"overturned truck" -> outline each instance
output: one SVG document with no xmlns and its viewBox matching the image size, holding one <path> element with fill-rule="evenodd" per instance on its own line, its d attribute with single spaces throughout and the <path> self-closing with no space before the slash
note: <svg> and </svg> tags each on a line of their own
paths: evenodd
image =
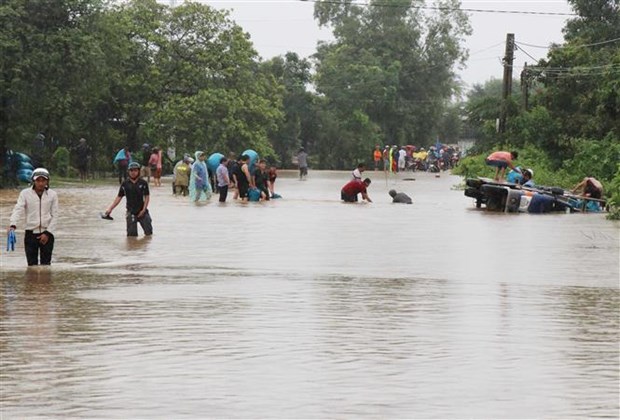
<svg viewBox="0 0 620 420">
<path fill-rule="evenodd" d="M 524 187 L 517 184 L 497 182 L 487 178 L 472 178 L 466 180 L 465 196 L 475 199 L 475 204 L 478 209 L 484 206 L 488 211 L 515 213 L 521 212 L 538 213 L 563 212 L 567 213 L 578 212 L 600 212 L 605 210 L 605 200 L 575 195 L 559 187 Z"/>
</svg>

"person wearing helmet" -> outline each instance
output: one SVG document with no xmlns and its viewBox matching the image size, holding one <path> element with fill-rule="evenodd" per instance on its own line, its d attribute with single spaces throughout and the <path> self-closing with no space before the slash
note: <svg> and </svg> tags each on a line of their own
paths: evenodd
<svg viewBox="0 0 620 420">
<path fill-rule="evenodd" d="M 534 174 L 533 170 L 529 168 L 526 168 L 523 172 L 522 177 L 522 181 L 521 183 L 523 187 L 527 187 L 531 188 L 535 187 L 535 185 L 532 178 L 533 178 Z"/>
<path fill-rule="evenodd" d="M 50 265 L 54 246 L 54 235 L 58 214 L 58 200 L 56 192 L 49 189 L 49 172 L 44 168 L 36 168 L 32 174 L 32 187 L 21 190 L 16 204 L 11 215 L 8 230 L 15 230 L 19 221 L 23 219 L 25 228 L 24 245 L 28 266 L 40 265 Z"/>
<path fill-rule="evenodd" d="M 132 237 L 138 236 L 137 224 L 140 224 L 146 236 L 152 235 L 153 231 L 152 226 L 152 221 L 148 209 L 150 198 L 148 182 L 140 177 L 140 164 L 136 162 L 131 162 L 128 166 L 128 179 L 121 184 L 119 191 L 113 202 L 104 214 L 105 217 L 109 216 L 117 205 L 119 204 L 123 197 L 126 197 L 126 214 L 127 236 Z"/>
</svg>

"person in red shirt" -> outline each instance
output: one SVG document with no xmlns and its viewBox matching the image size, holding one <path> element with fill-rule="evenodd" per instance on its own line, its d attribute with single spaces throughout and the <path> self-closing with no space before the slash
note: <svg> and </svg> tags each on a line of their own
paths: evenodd
<svg viewBox="0 0 620 420">
<path fill-rule="evenodd" d="M 356 179 L 352 180 L 342 187 L 341 194 L 341 200 L 348 202 L 357 202 L 358 200 L 357 195 L 361 193 L 363 199 L 369 202 L 373 202 L 370 198 L 367 193 L 367 187 L 370 185 L 371 181 L 368 177 L 362 181 Z"/>
<path fill-rule="evenodd" d="M 496 151 L 491 154 L 485 159 L 485 163 L 496 168 L 495 177 L 494 176 L 495 181 L 499 181 L 499 180 L 504 178 L 505 172 L 507 167 L 509 167 L 517 172 L 521 173 L 520 169 L 516 168 L 511 161 L 518 159 L 518 151 L 505 152 L 507 151 Z"/>
</svg>

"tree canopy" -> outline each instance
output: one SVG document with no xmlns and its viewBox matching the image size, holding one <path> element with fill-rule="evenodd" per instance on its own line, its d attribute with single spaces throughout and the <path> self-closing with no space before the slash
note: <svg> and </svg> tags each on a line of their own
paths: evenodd
<svg viewBox="0 0 620 420">
<path fill-rule="evenodd" d="M 331 1 L 316 1 L 315 16 L 321 25 L 328 25 L 333 28 L 335 42 L 319 44 L 316 55 L 316 86 L 318 93 L 324 96 L 326 108 L 339 120 L 337 144 L 333 148 L 334 157 L 354 158 L 361 149 L 367 155 L 375 143 L 404 144 L 432 143 L 437 135 L 442 116 L 452 96 L 459 89 L 454 69 L 468 57 L 461 41 L 471 30 L 466 15 L 458 9 L 459 1 L 440 1 L 440 12 L 428 13 L 419 8 L 424 2 L 408 0 L 370 1 L 366 7 L 346 1 Z"/>
</svg>

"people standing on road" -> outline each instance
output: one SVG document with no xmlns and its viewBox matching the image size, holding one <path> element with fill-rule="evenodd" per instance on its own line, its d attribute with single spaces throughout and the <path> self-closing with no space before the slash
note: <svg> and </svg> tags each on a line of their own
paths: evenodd
<svg viewBox="0 0 620 420">
<path fill-rule="evenodd" d="M 485 159 L 485 163 L 496 168 L 495 175 L 494 177 L 495 181 L 499 181 L 504 178 L 505 172 L 507 167 L 509 167 L 517 172 L 521 171 L 513 165 L 513 160 L 516 160 L 518 157 L 518 152 L 516 151 L 506 152 L 508 151 L 497 151 L 492 153 Z"/>
<path fill-rule="evenodd" d="M 142 155 L 140 159 L 141 166 L 141 177 L 146 177 L 146 182 L 150 184 L 151 170 L 149 162 L 152 152 L 152 147 L 147 143 L 142 144 Z"/>
<path fill-rule="evenodd" d="M 173 169 L 173 181 L 175 188 L 174 192 L 176 196 L 177 195 L 187 196 L 189 192 L 189 181 L 191 173 L 190 158 L 188 155 L 185 155 L 182 160 L 177 163 Z"/>
<path fill-rule="evenodd" d="M 152 151 L 151 155 L 149 159 L 149 165 L 154 178 L 154 186 L 161 186 L 161 181 L 163 158 L 163 154 L 162 150 L 158 147 L 154 147 Z"/>
<path fill-rule="evenodd" d="M 407 153 L 404 147 L 402 147 L 402 145 L 398 151 L 398 170 L 402 172 L 403 171 L 405 170 L 406 162 L 406 155 Z"/>
<path fill-rule="evenodd" d="M 211 198 L 212 192 L 210 180 L 209 180 L 207 167 L 205 161 L 206 156 L 204 151 L 196 151 L 195 154 L 196 159 L 192 167 L 189 186 L 190 200 L 193 202 L 204 202 Z"/>
<path fill-rule="evenodd" d="M 240 166 L 239 162 L 240 156 L 237 160 L 234 153 L 230 151 L 227 166 L 228 172 L 230 180 L 229 186 L 229 190 L 233 189 L 233 198 L 235 201 L 238 197 L 237 179 L 236 175 L 238 171 L 238 167 Z"/>
<path fill-rule="evenodd" d="M 8 231 L 15 230 L 19 221 L 23 219 L 25 228 L 24 245 L 28 266 L 38 265 L 40 260 L 40 265 L 50 265 L 55 241 L 54 234 L 58 216 L 58 198 L 56 192 L 49 188 L 50 173 L 44 168 L 35 168 L 32 175 L 33 186 L 21 191 L 10 218 Z"/>
<path fill-rule="evenodd" d="M 389 145 L 385 145 L 385 146 L 382 153 L 383 163 L 383 168 L 384 172 L 389 172 L 390 170 L 390 150 Z"/>
<path fill-rule="evenodd" d="M 382 153 L 379 145 L 376 145 L 373 154 L 374 167 L 374 171 L 377 171 L 379 167 L 379 165 L 382 159 Z"/>
<path fill-rule="evenodd" d="M 147 182 L 140 177 L 140 163 L 133 162 L 128 165 L 128 179 L 123 182 L 120 187 L 117 195 L 111 205 L 105 212 L 105 217 L 110 216 L 115 207 L 120 203 L 124 196 L 126 199 L 126 228 L 128 237 L 137 237 L 138 233 L 137 224 L 139 223 L 143 230 L 145 235 L 149 236 L 153 234 L 152 221 L 148 209 L 150 198 L 149 187 Z"/>
<path fill-rule="evenodd" d="M 119 180 L 119 184 L 121 184 L 127 179 L 128 173 L 128 166 L 130 162 L 131 164 L 132 159 L 130 151 L 128 146 L 125 146 L 124 148 L 118 151 L 113 161 L 113 162 L 117 167 L 118 174 Z"/>
<path fill-rule="evenodd" d="M 368 177 L 364 181 L 352 180 L 342 187 L 341 192 L 341 200 L 348 202 L 357 202 L 358 200 L 357 194 L 361 194 L 363 199 L 369 202 L 373 202 L 370 198 L 367 193 L 367 187 L 370 185 L 371 181 Z"/>
<path fill-rule="evenodd" d="M 362 181 L 362 173 L 365 171 L 366 167 L 364 163 L 359 163 L 356 168 L 356 169 L 353 170 L 351 174 L 352 176 L 351 180 L 355 180 Z"/>
<path fill-rule="evenodd" d="M 80 138 L 79 143 L 75 150 L 76 152 L 76 158 L 77 160 L 76 165 L 78 169 L 79 173 L 80 179 L 83 182 L 88 180 L 88 170 L 91 158 L 91 150 L 87 143 L 85 138 Z"/>
<path fill-rule="evenodd" d="M 220 159 L 220 163 L 216 170 L 216 175 L 217 185 L 219 193 L 219 202 L 224 203 L 226 200 L 228 192 L 230 181 L 229 173 L 227 166 L 228 160 L 225 156 Z"/>
<path fill-rule="evenodd" d="M 391 171 L 395 173 L 398 172 L 398 166 L 399 150 L 397 145 L 393 145 L 391 151 L 390 150 L 391 156 L 391 162 L 390 160 L 391 166 Z"/>
<path fill-rule="evenodd" d="M 234 174 L 238 190 L 238 197 L 243 201 L 247 201 L 249 189 L 255 187 L 253 178 L 250 173 L 249 168 L 249 161 L 250 159 L 248 155 L 242 155 L 239 159 L 235 174 Z"/>
<path fill-rule="evenodd" d="M 303 147 L 301 147 L 297 155 L 297 159 L 299 170 L 299 179 L 302 180 L 306 178 L 308 173 L 308 156 Z"/>
</svg>

